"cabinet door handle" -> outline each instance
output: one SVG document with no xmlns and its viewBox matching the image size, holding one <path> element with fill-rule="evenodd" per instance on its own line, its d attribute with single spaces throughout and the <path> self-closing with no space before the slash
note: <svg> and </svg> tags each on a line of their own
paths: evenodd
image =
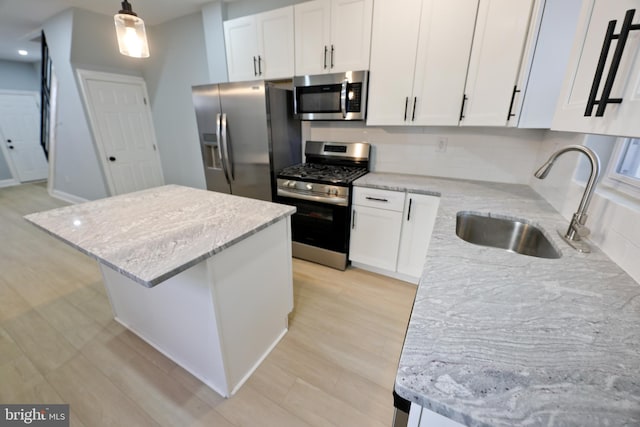
<svg viewBox="0 0 640 427">
<path fill-rule="evenodd" d="M 253 56 L 253 62 L 254 72 L 254 76 L 255 76 L 259 75 L 257 73 L 256 61 L 256 57 L 254 56 Z"/>
<path fill-rule="evenodd" d="M 262 61 L 260 54 L 258 57 L 258 73 L 261 77 L 262 73 L 261 64 L 261 59 Z"/>
<path fill-rule="evenodd" d="M 411 214 L 412 202 L 412 198 L 410 198 L 409 202 L 407 218 L 407 221 L 410 221 Z"/>
<path fill-rule="evenodd" d="M 356 219 L 356 212 L 354 208 L 352 218 L 352 229 L 355 229 Z"/>
<path fill-rule="evenodd" d="M 384 198 L 380 198 L 367 196 L 366 197 L 367 200 L 383 202 L 388 202 L 388 199 Z"/>
<path fill-rule="evenodd" d="M 324 69 L 327 69 L 327 57 L 328 49 L 326 45 L 324 47 L 324 58 L 323 56 Z"/>
<path fill-rule="evenodd" d="M 623 98 L 610 98 L 611 91 L 625 46 L 630 31 L 640 29 L 640 24 L 631 25 L 635 13 L 635 9 L 631 9 L 626 12 L 620 34 L 614 34 L 617 20 L 609 21 L 595 74 L 584 115 L 585 116 L 592 116 L 595 105 L 599 105 L 596 112 L 596 117 L 603 117 L 607 104 L 614 103 L 621 103 Z M 612 40 L 618 39 L 618 41 L 605 83 L 600 101 L 596 99 L 598 90 L 600 86 Z"/>
<path fill-rule="evenodd" d="M 409 97 L 406 97 L 405 100 L 404 118 L 404 121 L 408 120 L 407 119 L 407 113 L 408 107 Z"/>
<path fill-rule="evenodd" d="M 630 31 L 640 29 L 640 24 L 632 25 L 633 17 L 634 19 L 635 9 L 631 9 L 626 12 L 621 30 L 618 36 L 618 41 L 603 90 L 596 112 L 596 117 L 602 117 L 608 104 L 613 103 L 617 104 L 622 103 L 623 98 L 610 98 L 611 92 L 627 41 Z"/>
<path fill-rule="evenodd" d="M 517 89 L 517 85 L 514 85 L 514 86 L 510 103 L 510 105 L 507 117 L 507 121 L 509 121 L 511 117 L 513 117 L 517 114 L 513 113 L 512 114 L 516 93 L 520 93 L 521 91 Z"/>
<path fill-rule="evenodd" d="M 333 68 L 334 68 L 334 51 L 335 53 L 334 45 L 331 45 L 331 56 L 330 67 Z"/>
<path fill-rule="evenodd" d="M 463 121 L 461 120 L 465 117 L 464 114 L 464 110 L 465 104 L 468 99 L 469 98 L 465 95 L 467 94 L 463 94 L 462 103 L 460 113 L 459 121 Z"/>
<path fill-rule="evenodd" d="M 414 97 L 413 107 L 412 116 L 412 121 L 415 121 L 415 114 L 417 99 L 417 97 Z"/>
</svg>

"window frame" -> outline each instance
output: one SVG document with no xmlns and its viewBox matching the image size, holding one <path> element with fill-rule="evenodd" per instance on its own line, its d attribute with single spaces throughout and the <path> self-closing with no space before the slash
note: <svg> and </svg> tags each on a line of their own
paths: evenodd
<svg viewBox="0 0 640 427">
<path fill-rule="evenodd" d="M 635 179 L 616 172 L 621 161 L 621 157 L 626 151 L 627 144 L 632 140 L 637 138 L 619 137 L 616 141 L 605 175 L 603 176 L 602 183 L 606 186 L 616 191 L 623 193 L 636 199 L 640 202 L 640 179 Z"/>
</svg>

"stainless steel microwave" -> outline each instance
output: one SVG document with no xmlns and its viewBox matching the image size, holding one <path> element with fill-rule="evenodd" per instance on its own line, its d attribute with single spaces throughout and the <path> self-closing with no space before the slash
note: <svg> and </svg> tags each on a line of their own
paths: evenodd
<svg viewBox="0 0 640 427">
<path fill-rule="evenodd" d="M 351 71 L 351 72 L 328 74 L 297 76 L 293 79 L 294 91 L 294 112 L 301 120 L 366 120 L 366 115 L 368 80 L 368 71 Z"/>
</svg>

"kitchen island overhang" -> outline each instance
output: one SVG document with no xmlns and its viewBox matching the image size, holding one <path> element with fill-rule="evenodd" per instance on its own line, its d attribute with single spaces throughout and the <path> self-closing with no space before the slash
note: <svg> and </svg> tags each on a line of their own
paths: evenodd
<svg viewBox="0 0 640 427">
<path fill-rule="evenodd" d="M 295 211 L 294 207 L 185 187 L 170 185 L 25 216 L 28 221 L 97 260 L 100 267 L 115 319 L 224 397 L 233 395 L 287 332 L 289 314 L 293 309 L 290 217 Z"/>
</svg>

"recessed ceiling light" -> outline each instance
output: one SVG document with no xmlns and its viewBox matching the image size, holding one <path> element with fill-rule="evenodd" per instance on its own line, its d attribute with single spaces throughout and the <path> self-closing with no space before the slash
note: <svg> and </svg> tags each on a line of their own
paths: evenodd
<svg viewBox="0 0 640 427">
<path fill-rule="evenodd" d="M 22 56 L 24 56 L 28 55 L 28 51 L 24 50 L 18 50 L 18 54 Z"/>
</svg>

